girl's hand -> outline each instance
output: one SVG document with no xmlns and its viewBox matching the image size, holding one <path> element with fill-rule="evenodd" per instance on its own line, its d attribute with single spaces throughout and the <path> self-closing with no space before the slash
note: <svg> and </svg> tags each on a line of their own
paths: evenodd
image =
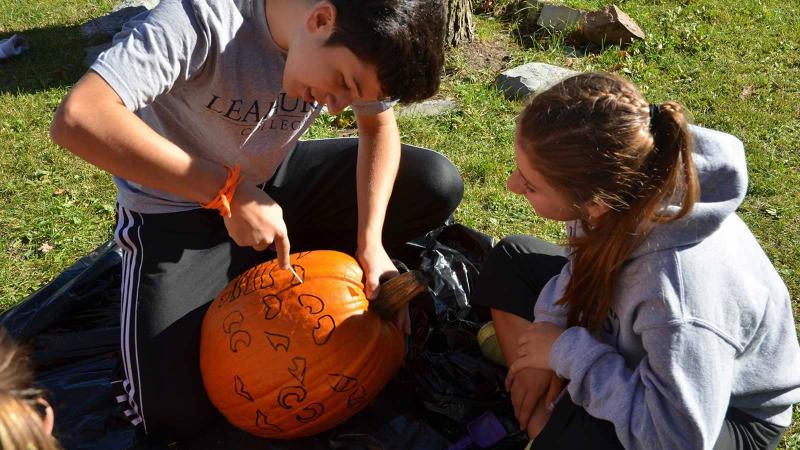
<svg viewBox="0 0 800 450">
<path fill-rule="evenodd" d="M 564 381 L 558 377 L 550 370 L 524 369 L 519 372 L 517 376 L 507 384 L 515 414 L 521 430 L 526 430 L 530 439 L 534 439 L 541 431 L 549 420 L 552 412 L 552 405 L 564 387 Z"/>
<path fill-rule="evenodd" d="M 534 322 L 518 338 L 517 358 L 509 369 L 509 377 L 513 378 L 517 373 L 526 368 L 545 369 L 549 369 L 549 357 L 551 349 L 554 343 L 564 331 L 564 328 L 558 326 L 547 322 Z"/>
</svg>

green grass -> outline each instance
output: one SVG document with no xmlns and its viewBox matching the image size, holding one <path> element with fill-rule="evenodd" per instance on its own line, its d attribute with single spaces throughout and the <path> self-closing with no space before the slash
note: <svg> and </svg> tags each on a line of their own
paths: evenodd
<svg viewBox="0 0 800 450">
<path fill-rule="evenodd" d="M 8 308 L 45 283 L 76 259 L 109 238 L 113 220 L 114 191 L 109 177 L 53 145 L 49 138 L 49 124 L 55 109 L 70 87 L 83 72 L 83 43 L 77 26 L 88 19 L 100 15 L 112 6 L 112 1 L 56 1 L 18 2 L 14 0 L 0 0 L 0 40 L 18 32 L 25 36 L 31 48 L 26 54 L 11 60 L 0 60 L 0 186 L 0 200 L 4 204 L 0 216 L 0 309 Z M 46 243 L 54 248 L 48 252 L 39 250 Z"/>
<path fill-rule="evenodd" d="M 613 46 L 583 57 L 568 57 L 560 35 L 541 37 L 525 50 L 518 45 L 512 26 L 489 17 L 477 17 L 478 37 L 485 42 L 497 42 L 509 52 L 504 68 L 537 60 L 580 70 L 604 70 L 624 75 L 636 83 L 652 102 L 676 99 L 692 110 L 695 123 L 733 133 L 745 143 L 750 173 L 749 193 L 739 213 L 753 231 L 786 282 L 794 299 L 795 318 L 800 317 L 800 161 L 797 150 L 800 138 L 800 3 L 777 0 L 713 0 L 675 1 L 631 0 L 618 3 L 647 32 L 647 39 L 623 51 Z M 48 126 L 57 104 L 83 71 L 83 45 L 77 25 L 112 8 L 111 0 L 31 1 L 0 0 L 0 39 L 19 32 L 27 36 L 32 49 L 22 57 L 0 63 L 0 235 L 0 309 L 8 308 L 47 282 L 70 263 L 110 237 L 113 224 L 114 189 L 109 177 L 49 143 Z M 526 203 L 505 191 L 504 182 L 512 167 L 512 135 L 514 119 L 522 104 L 505 101 L 492 86 L 495 73 L 470 62 L 467 53 L 459 49 L 450 52 L 441 94 L 458 100 L 460 111 L 434 119 L 400 119 L 403 141 L 438 149 L 454 161 L 466 180 L 466 196 L 456 215 L 460 222 L 498 237 L 514 233 L 533 233 L 555 241 L 563 237 L 559 226 L 533 217 Z M 337 136 L 351 131 L 341 129 L 349 120 L 321 120 L 310 130 L 313 136 Z M 797 420 L 782 442 L 782 449 L 800 449 L 800 427 Z M 601 1 L 566 1 L 571 6 L 589 9 L 605 6 Z M 44 244 L 54 247 L 43 252 Z"/>
</svg>

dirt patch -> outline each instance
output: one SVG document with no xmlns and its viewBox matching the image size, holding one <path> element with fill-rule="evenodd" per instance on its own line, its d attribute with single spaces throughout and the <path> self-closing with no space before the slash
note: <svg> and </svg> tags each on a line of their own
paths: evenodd
<svg viewBox="0 0 800 450">
<path fill-rule="evenodd" d="M 463 50 L 466 62 L 471 66 L 476 67 L 482 67 L 486 70 L 493 72 L 498 72 L 505 68 L 506 63 L 511 60 L 509 44 L 511 43 L 499 41 L 476 41 L 467 46 Z"/>
<path fill-rule="evenodd" d="M 447 69 L 447 74 L 454 77 L 485 76 L 494 76 L 506 68 L 511 59 L 511 54 L 514 44 L 509 37 L 502 33 L 497 33 L 497 39 L 483 40 L 478 39 L 474 41 L 449 50 L 449 58 Z"/>
</svg>

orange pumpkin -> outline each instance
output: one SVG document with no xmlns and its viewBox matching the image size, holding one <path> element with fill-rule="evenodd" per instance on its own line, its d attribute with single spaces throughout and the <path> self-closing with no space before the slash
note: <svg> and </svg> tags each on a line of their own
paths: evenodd
<svg viewBox="0 0 800 450">
<path fill-rule="evenodd" d="M 413 288 L 394 289 L 390 284 L 401 285 L 403 276 L 396 277 L 382 287 L 381 298 L 373 302 L 373 306 L 384 307 L 380 315 L 371 309 L 363 291 L 363 271 L 353 257 L 333 251 L 313 251 L 291 255 L 291 264 L 303 282 L 298 281 L 289 270 L 280 269 L 275 260 L 258 265 L 231 281 L 213 302 L 205 316 L 202 327 L 200 364 L 205 387 L 212 402 L 232 424 L 253 434 L 271 438 L 285 439 L 316 434 L 337 425 L 369 404 L 400 367 L 405 352 L 403 335 L 392 322 L 384 320 L 423 288 L 418 277 Z"/>
</svg>

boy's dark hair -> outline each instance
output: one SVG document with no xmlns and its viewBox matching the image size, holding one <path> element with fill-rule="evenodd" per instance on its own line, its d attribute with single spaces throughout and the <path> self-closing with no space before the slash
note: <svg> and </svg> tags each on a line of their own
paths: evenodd
<svg viewBox="0 0 800 450">
<path fill-rule="evenodd" d="M 385 96 L 405 103 L 423 100 L 435 94 L 438 89 L 444 56 L 444 6 L 441 0 L 328 0 L 337 8 L 336 28 L 325 45 L 343 45 L 366 63 L 374 65 L 378 72 L 378 78 Z"/>
</svg>

